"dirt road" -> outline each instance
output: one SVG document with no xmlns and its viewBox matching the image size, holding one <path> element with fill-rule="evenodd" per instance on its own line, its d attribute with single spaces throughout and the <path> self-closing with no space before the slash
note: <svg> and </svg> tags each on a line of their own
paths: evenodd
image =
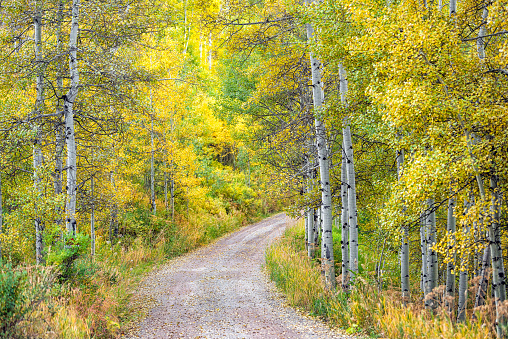
<svg viewBox="0 0 508 339">
<path fill-rule="evenodd" d="M 289 221 L 283 213 L 249 226 L 229 235 L 210 245 L 173 260 L 163 267 L 150 275 L 143 281 L 136 293 L 141 300 L 153 300 L 152 305 L 145 320 L 140 323 L 136 334 L 131 338 L 348 338 L 331 330 L 325 325 L 313 319 L 303 316 L 293 309 L 283 305 L 283 300 L 277 292 L 262 270 L 265 249 L 276 237 L 280 236 Z"/>
</svg>

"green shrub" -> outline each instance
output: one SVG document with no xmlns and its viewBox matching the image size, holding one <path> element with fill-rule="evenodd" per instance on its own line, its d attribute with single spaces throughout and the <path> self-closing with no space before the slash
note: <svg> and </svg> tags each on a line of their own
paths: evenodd
<svg viewBox="0 0 508 339">
<path fill-rule="evenodd" d="M 22 336 L 21 327 L 22 322 L 32 322 L 38 319 L 31 319 L 33 313 L 41 302 L 45 300 L 48 292 L 54 280 L 54 276 L 51 269 L 35 267 L 13 267 L 11 263 L 4 263 L 0 261 L 0 338 L 17 338 Z"/>
<path fill-rule="evenodd" d="M 89 275 L 93 275 L 93 267 L 83 265 L 83 261 L 79 261 L 77 266 L 76 262 L 78 258 L 83 257 L 88 253 L 90 239 L 88 235 L 78 233 L 75 235 L 66 235 L 63 240 L 57 243 L 56 249 L 48 254 L 47 260 L 47 264 L 56 266 L 58 273 L 58 279 L 60 283 L 66 282 L 72 280 L 81 281 L 85 276 L 82 274 Z"/>
</svg>

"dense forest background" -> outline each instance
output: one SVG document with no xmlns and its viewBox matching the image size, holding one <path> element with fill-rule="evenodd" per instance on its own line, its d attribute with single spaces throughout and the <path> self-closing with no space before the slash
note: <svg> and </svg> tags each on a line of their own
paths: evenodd
<svg viewBox="0 0 508 339">
<path fill-rule="evenodd" d="M 322 299 L 345 314 L 354 314 L 353 304 L 365 284 L 383 295 L 382 290 L 396 291 L 402 312 L 428 319 L 439 313 L 451 331 L 506 336 L 507 315 L 505 262 L 506 246 L 507 106 L 508 9 L 503 1 L 339 1 L 245 0 L 105 1 L 54 0 L 46 1 L 4 1 L 0 3 L 0 133 L 0 223 L 2 330 L 8 336 L 111 337 L 121 333 L 134 316 L 128 310 L 128 285 L 157 262 L 192 249 L 250 221 L 281 209 L 303 220 L 301 235 L 290 233 L 304 248 L 293 248 L 322 271 Z M 343 319 L 341 325 L 353 328 L 366 325 L 357 317 Z M 282 256 L 271 262 L 273 273 L 292 260 Z"/>
</svg>

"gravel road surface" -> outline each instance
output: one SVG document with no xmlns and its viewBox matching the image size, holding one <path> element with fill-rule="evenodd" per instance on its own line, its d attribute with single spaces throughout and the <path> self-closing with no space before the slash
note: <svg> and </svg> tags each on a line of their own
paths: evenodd
<svg viewBox="0 0 508 339">
<path fill-rule="evenodd" d="M 351 338 L 330 329 L 321 322 L 309 317 L 294 309 L 284 305 L 284 300 L 262 270 L 265 249 L 274 239 L 280 236 L 290 221 L 283 213 L 246 227 L 224 237 L 212 244 L 175 259 L 147 276 L 136 291 L 137 306 L 148 308 L 147 316 L 128 337 L 133 338 Z"/>
</svg>

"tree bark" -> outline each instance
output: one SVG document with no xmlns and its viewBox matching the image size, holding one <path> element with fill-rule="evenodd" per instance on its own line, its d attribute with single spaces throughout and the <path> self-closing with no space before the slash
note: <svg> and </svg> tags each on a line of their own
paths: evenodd
<svg viewBox="0 0 508 339">
<path fill-rule="evenodd" d="M 41 186 L 41 169 L 43 162 L 41 135 L 42 133 L 40 123 L 36 122 L 34 129 L 35 134 L 34 138 L 33 155 L 34 185 L 34 190 L 36 195 L 35 202 L 35 216 L 34 220 L 35 226 L 35 230 L 36 264 L 43 264 L 43 224 L 39 215 L 38 206 L 43 193 L 43 189 Z M 43 84 L 42 44 L 42 18 L 40 4 L 36 3 L 36 10 L 34 18 L 34 30 L 35 56 L 37 72 L 36 83 L 36 114 L 41 115 L 44 103 Z"/>
<path fill-rule="evenodd" d="M 64 98 L 65 135 L 67 150 L 67 188 L 66 221 L 67 233 L 76 234 L 76 195 L 77 187 L 76 183 L 77 171 L 77 153 L 75 140 L 74 119 L 74 115 L 73 106 L 78 94 L 79 84 L 79 78 L 77 54 L 77 42 L 79 30 L 79 14 L 80 0 L 73 0 L 72 5 L 72 11 L 71 28 L 69 38 L 69 45 L 70 49 L 69 56 L 70 86 L 66 96 Z"/>
<path fill-rule="evenodd" d="M 401 251 L 401 286 L 402 296 L 405 302 L 409 297 L 410 295 L 409 276 L 409 244 L 408 240 L 409 236 L 409 231 L 407 226 L 403 225 L 402 228 Z M 404 150 L 397 151 L 397 166 L 398 180 L 400 181 L 402 177 L 402 170 L 404 162 Z M 403 205 L 402 209 L 402 213 L 405 213 L 405 208 Z"/>
<path fill-rule="evenodd" d="M 506 337 L 508 333 L 507 332 L 505 326 L 507 322 L 507 317 L 501 309 L 501 305 L 506 299 L 506 278 L 504 269 L 503 256 L 500 237 L 499 212 L 500 211 L 499 192 L 497 185 L 498 177 L 492 173 L 490 181 L 490 187 L 492 194 L 490 210 L 490 221 L 488 229 L 488 238 L 490 245 L 493 275 L 492 284 L 496 306 L 496 327 L 498 337 Z"/>
<path fill-rule="evenodd" d="M 346 159 L 347 179 L 348 214 L 349 236 L 349 264 L 350 278 L 353 279 L 358 272 L 358 228 L 357 217 L 356 194 L 356 189 L 354 163 L 354 158 L 351 134 L 348 117 L 346 117 L 344 122 L 343 137 L 344 151 Z M 347 107 L 347 102 L 346 97 L 348 89 L 347 88 L 347 79 L 346 72 L 341 64 L 339 65 L 340 79 L 340 84 L 341 100 L 344 106 Z"/>
<path fill-rule="evenodd" d="M 349 235 L 348 216 L 347 177 L 347 164 L 346 159 L 345 152 L 343 149 L 342 154 L 341 179 L 341 201 L 342 205 L 341 220 L 341 240 L 342 262 L 342 289 L 345 291 L 349 290 Z"/>
<path fill-rule="evenodd" d="M 91 257 L 95 256 L 95 207 L 94 186 L 94 176 L 92 176 L 91 179 L 91 201 L 92 199 L 91 206 L 90 228 L 91 234 Z"/>
<path fill-rule="evenodd" d="M 452 262 L 447 263 L 446 281 L 445 294 L 445 304 L 448 310 L 449 314 L 451 314 L 454 308 L 455 284 L 455 275 L 453 272 L 455 269 L 454 265 L 455 259 L 455 253 L 454 258 Z M 455 200 L 452 198 L 450 198 L 448 204 L 447 227 L 448 236 L 452 238 L 451 239 L 448 244 L 448 252 L 454 250 L 455 242 L 456 223 L 456 219 L 454 215 L 455 207 Z"/>
<path fill-rule="evenodd" d="M 489 268 L 490 254 L 491 254 L 489 245 L 484 250 L 482 258 L 482 266 L 480 276 L 481 276 L 477 292 L 475 299 L 475 308 L 484 305 L 485 301 L 485 298 L 487 290 L 489 277 L 489 272 L 488 274 Z"/>
<path fill-rule="evenodd" d="M 432 248 L 436 242 L 436 226 L 435 211 L 433 211 L 434 200 L 429 198 L 428 203 L 429 212 L 427 214 L 428 236 L 427 241 L 428 251 L 427 264 L 428 262 L 427 270 L 428 280 L 427 293 L 431 293 L 437 286 L 438 271 L 437 252 Z M 436 297 L 431 294 L 431 297 L 426 299 L 426 306 L 431 308 L 435 308 L 437 306 L 435 298 Z"/>
<path fill-rule="evenodd" d="M 427 267 L 427 257 L 428 253 L 427 248 L 427 226 L 425 220 L 425 218 L 422 214 L 421 219 L 420 235 L 421 241 L 422 266 L 421 275 L 421 289 L 424 295 L 424 299 L 427 295 L 428 276 Z"/>
</svg>

